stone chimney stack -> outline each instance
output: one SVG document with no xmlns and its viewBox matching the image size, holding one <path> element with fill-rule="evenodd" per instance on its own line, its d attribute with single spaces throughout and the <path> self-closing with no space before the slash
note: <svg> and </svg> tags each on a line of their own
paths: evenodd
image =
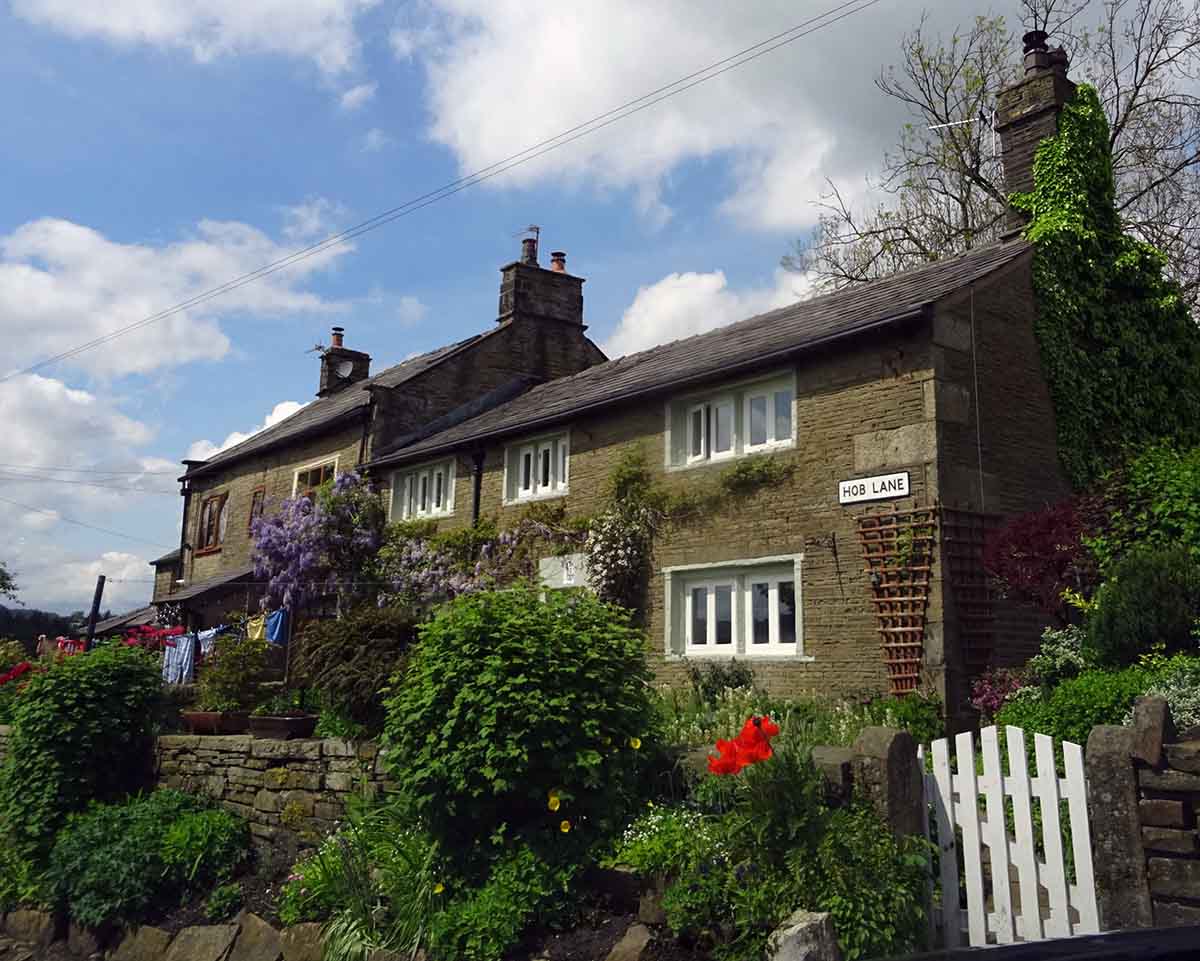
<svg viewBox="0 0 1200 961">
<path fill-rule="evenodd" d="M 556 250 L 552 255 L 552 267 L 546 270 L 537 263 L 537 238 L 525 238 L 522 242 L 522 258 L 502 268 L 502 280 L 500 290 L 498 323 L 545 322 L 568 324 L 577 330 L 584 330 L 582 285 L 585 279 L 566 273 L 566 254 Z"/>
<path fill-rule="evenodd" d="M 369 377 L 371 356 L 363 352 L 344 348 L 344 327 L 333 327 L 331 333 L 331 346 L 322 352 L 318 398 L 334 394 L 348 386 Z"/>
<path fill-rule="evenodd" d="M 1024 60 L 1024 76 L 1017 82 L 1001 91 L 997 98 L 996 129 L 1000 136 L 1006 195 L 1031 191 L 1034 185 L 1033 170 L 1034 153 L 1041 140 L 1057 133 L 1061 108 L 1074 96 L 1075 84 L 1067 78 L 1068 56 L 1061 47 L 1052 51 L 1047 46 L 1047 34 L 1042 31 L 1031 31 L 1023 36 Z M 1006 214 L 1005 233 L 1010 236 L 1025 227 L 1026 216 L 1010 206 Z"/>
</svg>

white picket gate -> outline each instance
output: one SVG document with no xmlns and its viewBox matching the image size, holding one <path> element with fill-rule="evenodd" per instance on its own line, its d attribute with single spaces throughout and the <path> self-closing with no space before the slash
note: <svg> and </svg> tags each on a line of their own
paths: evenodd
<svg viewBox="0 0 1200 961">
<path fill-rule="evenodd" d="M 1010 770 L 1004 774 L 996 727 L 988 727 L 979 732 L 984 772 L 977 776 L 973 733 L 960 733 L 955 739 L 957 770 L 952 772 L 948 738 L 931 744 L 932 773 L 925 773 L 925 748 L 919 750 L 926 800 L 935 818 L 940 855 L 941 896 L 932 920 L 945 947 L 959 946 L 966 937 L 971 947 L 1099 932 L 1082 750 L 1078 744 L 1063 742 L 1065 777 L 1057 777 L 1052 738 L 1035 733 L 1036 774 L 1029 776 L 1024 731 L 1011 725 L 1005 729 Z M 1067 801 L 1076 883 L 1068 884 L 1060 826 L 1060 801 Z M 1032 798 L 1039 800 L 1045 861 L 1037 856 L 1032 813 Z M 960 851 L 965 876 L 966 910 L 960 908 Z M 984 874 L 984 847 L 990 864 L 991 892 L 987 897 Z M 1010 799 L 1015 836 L 1006 828 L 1006 805 Z M 979 798 L 985 809 L 981 818 Z"/>
</svg>

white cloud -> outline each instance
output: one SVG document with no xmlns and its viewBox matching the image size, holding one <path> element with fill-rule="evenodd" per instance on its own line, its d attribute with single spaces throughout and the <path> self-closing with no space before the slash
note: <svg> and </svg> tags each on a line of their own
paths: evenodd
<svg viewBox="0 0 1200 961">
<path fill-rule="evenodd" d="M 651 285 L 640 288 L 632 303 L 624 312 L 616 329 L 601 348 L 613 358 L 718 328 L 769 310 L 797 302 L 811 295 L 811 284 L 805 276 L 778 270 L 771 285 L 741 290 L 730 289 L 724 271 L 673 273 Z"/>
<path fill-rule="evenodd" d="M 358 61 L 360 43 L 355 30 L 356 17 L 378 4 L 379 0 L 193 0 L 107 0 L 101 3 L 72 0 L 12 0 L 11 7 L 16 16 L 72 36 L 100 38 L 118 46 L 144 45 L 159 49 L 183 49 L 201 63 L 223 56 L 248 53 L 279 54 L 313 61 L 321 71 L 332 76 L 351 68 Z"/>
<path fill-rule="evenodd" d="M 283 220 L 282 234 L 287 240 L 295 242 L 300 241 L 307 243 L 337 232 L 348 216 L 348 210 L 342 203 L 322 197 L 312 197 L 301 203 L 282 208 Z"/>
<path fill-rule="evenodd" d="M 240 222 L 200 221 L 190 236 L 169 244 L 120 243 L 93 229 L 61 219 L 45 218 L 27 223 L 0 237 L 0 341 L 6 345 L 1 374 L 106 335 L 291 253 L 298 246 L 278 242 L 255 227 Z M 157 321 L 112 342 L 84 352 L 63 362 L 104 377 L 146 372 L 199 360 L 219 360 L 231 346 L 218 321 L 232 314 L 274 315 L 335 310 L 341 307 L 303 289 L 306 279 L 352 249 L 352 244 L 327 249 L 309 259 L 192 308 Z"/>
<path fill-rule="evenodd" d="M 397 306 L 397 314 L 403 326 L 408 327 L 417 325 L 427 314 L 428 308 L 419 298 L 409 295 L 400 296 Z"/>
<path fill-rule="evenodd" d="M 206 439 L 193 442 L 188 449 L 185 459 L 194 460 L 206 460 L 220 452 L 242 442 L 257 433 L 291 416 L 306 406 L 306 402 L 284 401 L 275 405 L 271 412 L 267 414 L 263 423 L 247 432 L 231 432 L 222 443 L 216 444 Z"/>
<path fill-rule="evenodd" d="M 921 11 L 908 4 L 882 4 L 836 23 L 487 182 L 492 190 L 558 183 L 633 190 L 633 203 L 654 227 L 671 216 L 666 177 L 688 162 L 718 158 L 728 161 L 729 184 L 714 195 L 727 214 L 753 228 L 792 232 L 813 224 L 826 177 L 857 183 L 875 167 L 907 118 L 902 108 L 879 93 L 872 82 L 881 67 L 899 59 L 899 36 L 916 25 Z M 548 5 L 532 16 L 525 0 L 429 0 L 422 6 L 406 8 L 390 39 L 396 57 L 414 59 L 427 73 L 432 139 L 453 149 L 463 173 L 482 168 L 829 10 L 830 0 L 762 0 L 748 5 L 716 0 L 609 0 L 605 3 Z M 930 29 L 949 30 L 968 18 L 957 4 L 942 4 L 930 11 Z M 1012 12 L 1016 2 L 1000 0 L 1001 11 Z"/>
<path fill-rule="evenodd" d="M 393 138 L 380 128 L 371 128 L 364 136 L 362 140 L 361 149 L 365 152 L 377 152 L 385 148 L 393 143 Z"/>
<path fill-rule="evenodd" d="M 152 574 L 140 554 L 122 552 L 137 544 L 99 532 L 84 532 L 70 520 L 132 533 L 165 545 L 160 549 L 148 545 L 140 549 L 158 557 L 178 535 L 178 464 L 138 452 L 155 439 L 152 427 L 123 413 L 109 396 L 70 387 L 57 379 L 36 375 L 23 375 L 0 384 L 0 407 L 6 420 L 0 436 L 0 556 L 17 576 L 22 603 L 68 610 L 87 606 L 98 573 L 145 582 Z M 143 602 L 149 597 L 149 584 L 113 585 L 106 589 L 105 606 L 117 610 Z M 68 546 L 82 537 L 95 547 Z M 111 551 L 109 544 L 122 545 L 122 550 Z"/>
<path fill-rule="evenodd" d="M 344 110 L 353 111 L 362 107 L 374 97 L 377 91 L 377 83 L 362 83 L 348 89 L 340 97 L 340 105 Z"/>
</svg>

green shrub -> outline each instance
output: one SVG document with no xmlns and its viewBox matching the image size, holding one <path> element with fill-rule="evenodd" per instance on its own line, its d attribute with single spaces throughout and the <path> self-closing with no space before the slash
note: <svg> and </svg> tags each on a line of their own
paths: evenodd
<svg viewBox="0 0 1200 961">
<path fill-rule="evenodd" d="M 1102 485 L 1109 508 L 1103 532 L 1085 541 L 1107 574 L 1120 560 L 1136 550 L 1147 547 L 1164 548 L 1179 545 L 1188 550 L 1196 561 L 1200 564 L 1200 446 L 1180 451 L 1167 443 L 1147 448 L 1122 468 L 1106 477 Z"/>
<path fill-rule="evenodd" d="M 797 907 L 831 912 L 842 950 L 848 959 L 911 951 L 920 947 L 925 917 L 923 903 L 930 852 L 920 838 L 899 842 L 869 808 L 830 810 L 824 805 L 820 781 L 805 747 L 783 743 L 779 735 L 773 758 L 750 766 L 737 775 L 705 778 L 695 798 L 709 813 L 703 816 L 680 810 L 641 816 L 626 833 L 613 859 L 632 863 L 639 871 L 668 878 L 663 907 L 673 932 L 708 949 L 717 961 L 757 961 L 763 957 L 770 933 Z"/>
<path fill-rule="evenodd" d="M 1200 659 L 1178 657 L 1171 660 L 1158 679 L 1149 686 L 1145 694 L 1163 696 L 1168 702 L 1173 722 L 1181 733 L 1200 726 Z"/>
<path fill-rule="evenodd" d="M 57 837 L 50 855 L 47 876 L 48 884 L 71 918 L 81 925 L 98 926 L 108 923 L 131 924 L 141 921 L 151 907 L 178 895 L 180 886 L 163 858 L 164 838 L 173 825 L 203 809 L 200 800 L 176 791 L 162 790 L 116 805 L 95 804 L 85 813 L 72 815 Z"/>
<path fill-rule="evenodd" d="M 503 856 L 492 865 L 485 883 L 456 897 L 453 892 L 447 892 L 447 904 L 431 917 L 429 944 L 433 961 L 501 961 L 535 918 L 543 925 L 552 925 L 563 917 L 572 903 L 570 889 L 576 865 L 550 864 L 527 846 L 522 845 Z"/>
<path fill-rule="evenodd" d="M 727 662 L 716 662 L 701 664 L 685 660 L 685 668 L 690 685 L 698 698 L 703 702 L 710 705 L 718 702 L 725 690 L 753 688 L 754 684 L 753 670 L 746 662 L 732 659 Z"/>
<path fill-rule="evenodd" d="M 203 889 L 228 880 L 249 855 L 250 841 L 248 825 L 244 820 L 224 810 L 210 809 L 184 814 L 166 828 L 161 847 L 162 859 L 169 873 L 182 884 L 192 889 Z"/>
<path fill-rule="evenodd" d="M 243 891 L 240 883 L 230 882 L 214 888 L 205 902 L 204 909 L 205 917 L 212 922 L 219 922 L 233 916 L 243 903 Z"/>
<path fill-rule="evenodd" d="M 1026 666 L 1030 680 L 1044 687 L 1049 688 L 1078 675 L 1089 666 L 1084 653 L 1085 637 L 1083 629 L 1075 624 L 1061 629 L 1045 628 L 1039 653 L 1030 659 Z"/>
<path fill-rule="evenodd" d="M 109 801 L 148 783 L 151 776 L 153 719 L 159 707 L 162 686 L 159 668 L 152 657 L 137 648 L 108 647 L 62 659 L 43 673 L 31 674 L 15 710 L 7 757 L 0 773 L 0 823 L 7 823 L 13 843 L 32 856 L 45 852 L 66 815 L 93 800 Z"/>
<path fill-rule="evenodd" d="M 462 596 L 441 608 L 425 626 L 406 673 L 387 702 L 388 717 L 384 740 L 391 775 L 429 829 L 438 848 L 464 865 L 484 853 L 479 846 L 502 828 L 555 836 L 563 823 L 575 836 L 598 837 L 622 823 L 636 792 L 639 773 L 652 740 L 653 715 L 642 634 L 630 626 L 627 613 L 584 594 L 565 596 L 551 591 L 544 602 L 533 588 L 522 586 L 511 590 Z"/>
<path fill-rule="evenodd" d="M 792 872 L 804 888 L 813 909 L 830 912 L 845 961 L 910 953 L 922 947 L 925 930 L 924 899 L 931 855 L 923 841 L 914 837 L 899 841 L 869 808 L 848 808 L 831 813 L 820 841 L 811 852 L 799 848 L 790 856 Z"/>
<path fill-rule="evenodd" d="M 245 634 L 230 633 L 217 636 L 212 656 L 205 663 L 198 685 L 198 703 L 202 710 L 227 712 L 247 711 L 254 707 L 260 698 L 260 683 L 267 666 L 268 642 L 262 639 L 256 640 Z"/>
<path fill-rule="evenodd" d="M 297 678 L 316 689 L 330 714 L 371 734 L 379 733 L 384 719 L 382 688 L 393 674 L 403 669 L 405 658 L 415 636 L 414 614 L 409 608 L 366 605 L 354 609 L 338 619 L 311 620 L 297 636 L 295 667 Z"/>
<path fill-rule="evenodd" d="M 1124 666 L 1161 645 L 1168 654 L 1198 649 L 1194 633 L 1200 613 L 1200 564 L 1186 548 L 1176 547 L 1168 549 L 1136 551 L 1117 563 L 1110 577 L 1097 592 L 1094 608 L 1087 619 L 1086 654 L 1098 664 L 1109 666 Z"/>
<path fill-rule="evenodd" d="M 42 905 L 48 901 L 45 884 L 35 864 L 28 858 L 9 845 L 0 845 L 0 913 L 4 913 L 19 906 Z"/>
<path fill-rule="evenodd" d="M 1036 692 L 1019 696 L 1005 704 L 996 715 L 996 725 L 1002 728 L 1011 725 L 1025 729 L 1029 734 L 1038 733 L 1084 745 L 1093 726 L 1104 724 L 1121 724 L 1131 707 L 1135 698 L 1144 693 L 1155 679 L 1155 673 L 1141 665 L 1115 671 L 1091 670 L 1063 682 L 1040 696 Z"/>
</svg>

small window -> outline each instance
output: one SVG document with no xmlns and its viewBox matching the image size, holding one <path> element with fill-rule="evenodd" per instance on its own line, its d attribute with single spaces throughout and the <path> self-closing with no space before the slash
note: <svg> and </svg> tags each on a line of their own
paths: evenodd
<svg viewBox="0 0 1200 961">
<path fill-rule="evenodd" d="M 689 589 L 686 614 L 688 626 L 687 643 L 689 647 L 701 647 L 712 652 L 731 649 L 734 642 L 734 620 L 735 586 L 732 582 L 696 584 Z"/>
<path fill-rule="evenodd" d="M 789 387 L 772 390 L 748 393 L 746 399 L 746 447 L 748 451 L 791 443 L 792 436 L 792 410 L 793 392 Z"/>
<path fill-rule="evenodd" d="M 695 398 L 672 400 L 666 406 L 668 444 L 666 462 L 668 467 L 687 466 L 769 450 L 776 447 L 789 446 L 793 443 L 793 412 L 794 392 L 792 374 L 733 389 L 699 401 Z"/>
<path fill-rule="evenodd" d="M 569 447 L 566 435 L 544 438 L 533 443 L 510 448 L 505 452 L 506 464 L 505 499 L 510 502 L 557 496 L 567 493 L 569 468 Z"/>
<path fill-rule="evenodd" d="M 202 501 L 196 539 L 196 552 L 208 552 L 218 550 L 223 543 L 227 524 L 227 493 L 207 497 Z"/>
<path fill-rule="evenodd" d="M 389 517 L 392 521 L 447 516 L 453 513 L 454 487 L 454 462 L 451 460 L 405 472 L 397 472 L 392 475 L 392 497 Z"/>
<path fill-rule="evenodd" d="M 734 453 L 734 405 L 732 400 L 712 404 L 712 421 L 713 425 L 712 454 L 714 458 L 723 455 L 730 455 Z"/>
<path fill-rule="evenodd" d="M 707 408 L 702 405 L 691 409 L 689 416 L 690 421 L 690 444 L 688 458 L 690 462 L 702 460 L 707 457 L 707 429 L 706 420 Z"/>
<path fill-rule="evenodd" d="M 255 521 L 263 516 L 265 505 L 265 488 L 261 487 L 252 491 L 251 499 L 251 503 L 247 527 L 248 531 L 252 527 Z"/>
<path fill-rule="evenodd" d="M 293 488 L 293 496 L 305 496 L 313 498 L 317 489 L 326 482 L 334 478 L 336 471 L 336 459 L 324 463 L 304 468 L 296 472 Z"/>
</svg>

